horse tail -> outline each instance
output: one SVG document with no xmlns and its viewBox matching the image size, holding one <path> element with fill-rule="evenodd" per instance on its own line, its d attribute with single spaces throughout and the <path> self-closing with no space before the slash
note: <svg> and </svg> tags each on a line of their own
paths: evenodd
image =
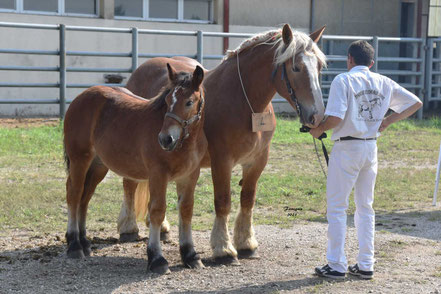
<svg viewBox="0 0 441 294">
<path fill-rule="evenodd" d="M 64 161 L 67 174 L 69 174 L 70 166 L 70 160 L 67 154 L 66 149 L 65 142 L 63 142 L 63 147 L 64 157 Z"/>
<path fill-rule="evenodd" d="M 136 219 L 145 220 L 146 217 L 148 212 L 148 206 L 150 198 L 149 183 L 149 181 L 145 181 L 143 182 L 139 182 L 135 192 L 134 201 L 135 213 Z"/>
</svg>

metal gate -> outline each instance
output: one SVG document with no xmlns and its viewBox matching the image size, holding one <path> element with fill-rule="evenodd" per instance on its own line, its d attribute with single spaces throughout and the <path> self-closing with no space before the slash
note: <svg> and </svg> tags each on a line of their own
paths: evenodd
<svg viewBox="0 0 441 294">
<path fill-rule="evenodd" d="M 196 52 L 193 54 L 181 55 L 197 59 L 201 64 L 206 60 L 222 60 L 223 54 L 207 54 L 204 50 L 204 40 L 208 38 L 247 38 L 253 34 L 224 33 L 218 32 L 150 30 L 134 28 L 111 28 L 56 25 L 25 24 L 0 22 L 0 28 L 16 28 L 26 30 L 34 30 L 43 36 L 45 31 L 58 31 L 58 44 L 52 44 L 60 47 L 56 50 L 32 50 L 28 48 L 12 49 L 0 48 L 0 54 L 33 55 L 55 55 L 58 59 L 58 66 L 28 66 L 0 65 L 0 71 L 15 71 L 54 72 L 58 73 L 58 82 L 33 83 L 21 82 L 1 82 L 0 87 L 29 88 L 58 88 L 59 93 L 57 97 L 41 99 L 27 99 L 23 97 L 11 99 L 0 98 L 0 104 L 59 104 L 59 116 L 63 119 L 66 108 L 66 104 L 71 102 L 66 96 L 66 88 L 87 88 L 97 84 L 85 83 L 68 83 L 66 72 L 103 73 L 131 73 L 138 67 L 138 58 L 166 57 L 177 55 L 164 53 L 158 54 L 139 52 L 138 39 L 140 35 L 158 35 L 177 36 L 189 38 L 195 43 Z M 329 61 L 329 66 L 322 74 L 322 87 L 325 99 L 329 90 L 330 84 L 334 76 L 346 70 L 346 48 L 350 41 L 362 39 L 371 42 L 375 49 L 375 63 L 372 70 L 392 78 L 427 102 L 432 101 L 441 101 L 441 38 L 435 39 L 407 38 L 396 38 L 361 36 L 336 36 L 324 35 L 320 44 Z M 127 52 L 114 52 L 69 50 L 66 45 L 67 34 L 71 31 L 122 34 L 131 35 L 131 50 Z M 93 67 L 84 67 L 66 66 L 66 56 L 72 56 L 84 58 L 95 57 L 131 58 L 131 66 L 123 68 Z M 418 117 L 422 119 L 422 111 L 418 111 Z M 116 86 L 124 86 L 124 84 L 105 84 Z M 275 101 L 283 101 L 276 98 Z M 399 50 L 400 54 L 396 54 Z"/>
</svg>

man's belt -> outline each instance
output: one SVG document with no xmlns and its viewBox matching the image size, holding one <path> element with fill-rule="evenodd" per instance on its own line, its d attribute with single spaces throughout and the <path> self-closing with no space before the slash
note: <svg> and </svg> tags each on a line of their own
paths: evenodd
<svg viewBox="0 0 441 294">
<path fill-rule="evenodd" d="M 344 137 L 341 137 L 335 141 L 340 141 L 355 140 L 361 140 L 365 141 L 370 140 L 374 140 L 378 139 L 376 137 L 372 138 L 359 138 L 348 136 Z"/>
</svg>

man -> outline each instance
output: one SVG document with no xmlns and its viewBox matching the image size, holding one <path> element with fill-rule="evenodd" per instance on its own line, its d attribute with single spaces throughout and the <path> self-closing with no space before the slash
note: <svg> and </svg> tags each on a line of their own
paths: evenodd
<svg viewBox="0 0 441 294">
<path fill-rule="evenodd" d="M 339 279 L 344 278 L 347 270 L 351 274 L 366 279 L 373 278 L 375 214 L 372 207 L 375 182 L 377 171 L 377 151 L 376 140 L 380 133 L 393 123 L 408 117 L 417 111 L 422 105 L 421 101 L 413 94 L 402 87 L 392 80 L 369 70 L 373 64 L 374 48 L 365 41 L 356 41 L 349 45 L 347 63 L 348 72 L 338 75 L 332 82 L 325 114 L 327 118 L 316 128 L 310 130 L 311 135 L 317 138 L 325 131 L 333 129 L 331 140 L 335 141 L 330 158 L 327 182 L 327 212 L 328 226 L 327 265 L 315 268 L 315 273 L 320 276 Z M 351 192 L 355 186 L 354 199 L 356 207 L 355 216 L 355 223 L 359 245 L 359 252 L 356 265 L 348 267 L 344 250 L 345 242 L 348 200 Z M 393 110 L 394 114 L 384 117 L 389 108 Z"/>
</svg>

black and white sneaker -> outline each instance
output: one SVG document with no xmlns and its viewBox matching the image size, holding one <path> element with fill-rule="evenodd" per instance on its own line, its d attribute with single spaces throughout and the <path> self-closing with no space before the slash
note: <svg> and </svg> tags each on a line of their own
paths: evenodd
<svg viewBox="0 0 441 294">
<path fill-rule="evenodd" d="M 345 274 L 344 272 L 340 272 L 333 270 L 328 264 L 322 267 L 317 267 L 315 268 L 315 272 L 318 276 L 322 277 L 326 277 L 334 279 L 343 279 L 345 278 Z"/>
<path fill-rule="evenodd" d="M 356 265 L 350 266 L 349 265 L 348 270 L 349 274 L 360 277 L 360 278 L 365 279 L 372 279 L 373 277 L 373 271 L 364 271 L 359 269 L 358 264 L 354 264 Z"/>
</svg>

